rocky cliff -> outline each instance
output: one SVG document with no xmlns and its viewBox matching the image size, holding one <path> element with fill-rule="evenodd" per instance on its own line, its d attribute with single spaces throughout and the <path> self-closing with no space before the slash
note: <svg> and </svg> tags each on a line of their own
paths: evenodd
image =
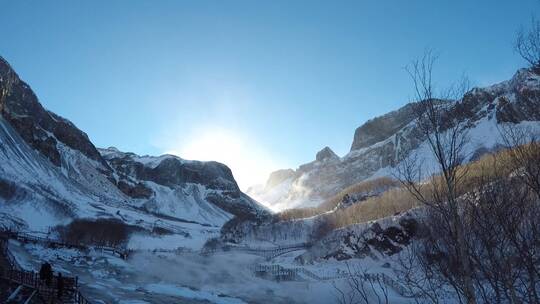
<svg viewBox="0 0 540 304">
<path fill-rule="evenodd" d="M 341 158 L 336 156 L 328 147 L 317 153 L 314 161 L 300 166 L 295 170 L 288 170 L 287 177 L 277 184 L 274 177 L 263 187 L 252 187 L 248 193 L 258 200 L 278 210 L 296 207 L 315 206 L 349 186 L 370 178 L 382 176 L 392 176 L 394 166 L 400 157 L 407 156 L 414 152 L 424 156 L 428 154 L 414 114 L 414 104 L 407 104 L 400 109 L 368 121 L 355 130 L 350 152 Z M 501 125 L 508 123 L 537 128 L 540 124 L 540 75 L 531 70 L 521 69 L 510 80 L 484 88 L 476 88 L 466 93 L 460 101 L 441 101 L 441 106 L 447 108 L 445 120 L 451 125 L 458 121 L 465 124 L 469 130 L 470 141 L 467 147 L 467 153 L 472 158 L 498 147 L 503 143 L 498 130 Z M 425 165 L 430 165 L 429 156 Z"/>
<path fill-rule="evenodd" d="M 0 58 L 0 218 L 6 219 L 1 224 L 14 223 L 36 229 L 63 223 L 79 217 L 116 217 L 126 221 L 147 223 L 165 218 L 178 222 L 194 223 L 218 227 L 236 215 L 248 217 L 267 213 L 266 209 L 240 191 L 230 169 L 225 165 L 215 162 L 187 161 L 175 156 L 141 157 L 131 153 L 124 153 L 114 149 L 97 149 L 86 134 L 69 121 L 45 109 L 40 103 L 29 85 L 22 81 L 5 59 Z"/>
</svg>

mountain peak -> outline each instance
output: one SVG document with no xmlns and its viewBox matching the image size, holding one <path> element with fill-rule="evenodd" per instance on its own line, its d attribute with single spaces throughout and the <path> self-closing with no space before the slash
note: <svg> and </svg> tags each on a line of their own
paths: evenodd
<svg viewBox="0 0 540 304">
<path fill-rule="evenodd" d="M 1 75 L 5 75 L 3 74 L 8 71 L 14 73 L 14 71 L 9 63 L 1 56 L 0 57 L 0 71 L 2 72 Z"/>
<path fill-rule="evenodd" d="M 326 146 L 316 154 L 316 161 L 323 161 L 327 159 L 334 158 L 339 158 L 333 151 L 332 149 L 327 146 Z"/>
<path fill-rule="evenodd" d="M 309 207 L 324 201 L 337 194 L 346 187 L 376 176 L 389 176 L 398 159 L 413 153 L 425 153 L 421 148 L 426 138 L 422 133 L 416 120 L 415 103 L 409 103 L 396 110 L 367 121 L 356 129 L 350 152 L 339 159 L 330 148 L 326 147 L 317 153 L 316 160 L 299 166 L 291 180 L 272 187 L 267 187 L 257 195 L 265 203 L 282 208 Z M 540 125 L 540 102 L 537 97 L 540 93 L 540 74 L 531 69 L 522 69 L 517 71 L 511 79 L 490 86 L 471 89 L 460 100 L 439 100 L 444 120 L 450 122 L 459 122 L 467 126 L 470 143 L 466 152 L 476 156 L 496 148 L 504 142 L 497 130 L 499 124 L 513 123 L 534 128 Z"/>
<path fill-rule="evenodd" d="M 106 170 L 107 165 L 100 155 L 95 147 L 90 141 L 85 133 L 80 130 L 71 122 L 53 113 L 46 110 L 39 102 L 37 97 L 32 90 L 27 84 L 20 80 L 16 73 L 5 59 L 0 57 L 0 91 L 5 95 L 0 104 L 0 110 L 3 118 L 7 120 L 33 149 L 41 153 L 51 161 L 55 166 L 60 167 L 62 160 L 60 151 L 62 145 L 79 151 L 86 156 L 101 163 Z"/>
<path fill-rule="evenodd" d="M 351 151 L 368 147 L 389 137 L 409 123 L 414 120 L 414 107 L 412 103 L 409 103 L 399 109 L 378 117 L 371 119 L 356 129 L 354 136 L 353 142 L 351 147 Z"/>
</svg>

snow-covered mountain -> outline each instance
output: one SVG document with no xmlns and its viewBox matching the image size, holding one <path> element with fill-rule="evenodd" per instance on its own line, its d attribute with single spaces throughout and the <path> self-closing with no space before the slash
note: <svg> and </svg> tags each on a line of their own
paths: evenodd
<svg viewBox="0 0 540 304">
<path fill-rule="evenodd" d="M 219 227 L 236 215 L 246 217 L 266 214 L 268 210 L 240 191 L 230 169 L 225 165 L 215 162 L 188 161 L 175 156 L 167 155 L 158 157 L 144 156 L 121 152 L 113 148 L 97 149 L 85 134 L 69 121 L 45 109 L 29 86 L 21 80 L 8 63 L 0 57 L 0 91 L 5 97 L 0 99 L 0 214 L 2 224 L 21 226 L 35 230 L 42 230 L 55 225 L 67 223 L 76 218 L 113 217 L 138 226 L 150 227 L 157 219 L 177 224 L 182 223 L 204 227 Z"/>
<path fill-rule="evenodd" d="M 114 148 L 99 149 L 100 153 L 113 170 L 115 183 L 121 191 L 132 199 L 132 203 L 151 212 L 170 215 L 176 218 L 219 225 L 230 219 L 232 215 L 247 216 L 265 213 L 266 209 L 241 192 L 230 169 L 226 166 L 217 162 L 205 162 L 189 160 L 185 160 L 173 155 L 163 155 L 158 157 L 148 156 L 139 156 L 133 153 L 127 153 L 121 152 Z"/>
<path fill-rule="evenodd" d="M 316 206 L 349 186 L 371 178 L 391 175 L 397 159 L 412 152 L 421 154 L 426 147 L 415 120 L 413 104 L 408 104 L 399 109 L 371 120 L 356 129 L 350 152 L 340 158 L 328 147 L 318 152 L 314 161 L 300 166 L 295 170 L 290 169 L 277 171 L 271 174 L 265 186 L 253 186 L 246 193 L 275 210 L 281 210 L 289 208 Z M 465 122 L 469 129 L 470 142 L 467 147 L 469 158 L 473 159 L 490 150 L 495 149 L 503 142 L 498 130 L 500 124 L 511 123 L 534 127 L 540 126 L 540 105 L 537 98 L 531 98 L 540 94 L 540 76 L 531 70 L 521 69 L 509 80 L 489 87 L 472 89 L 458 102 L 447 101 L 447 107 L 450 107 L 449 124 L 457 121 Z"/>
</svg>

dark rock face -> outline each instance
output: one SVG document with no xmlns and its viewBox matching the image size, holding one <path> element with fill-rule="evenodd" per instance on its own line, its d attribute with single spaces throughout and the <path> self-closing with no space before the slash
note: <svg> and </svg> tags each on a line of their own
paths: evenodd
<svg viewBox="0 0 540 304">
<path fill-rule="evenodd" d="M 255 194 L 262 198 L 278 198 L 278 203 L 289 202 L 294 207 L 312 204 L 312 202 L 321 202 L 335 195 L 345 188 L 371 177 L 379 170 L 386 169 L 390 172 L 397 163 L 416 149 L 425 141 L 425 137 L 418 124 L 415 113 L 417 109 L 416 104 L 410 103 L 395 111 L 369 121 L 356 129 L 350 153 L 341 158 L 327 158 L 323 161 L 316 161 L 301 165 L 294 173 L 294 178 L 289 188 L 265 189 L 265 193 Z M 443 130 L 453 126 L 457 121 L 472 130 L 482 123 L 492 129 L 490 130 L 480 128 L 475 134 L 476 138 L 471 138 L 471 143 L 479 145 L 470 153 L 476 158 L 487 152 L 497 149 L 501 143 L 486 137 L 483 132 L 496 132 L 494 125 L 504 123 L 534 122 L 540 125 L 540 76 L 531 70 L 523 69 L 517 72 L 511 80 L 485 88 L 475 88 L 464 95 L 462 99 L 457 101 L 439 100 L 444 123 Z M 326 151 L 316 158 L 323 159 L 331 153 Z M 301 189 L 300 193 L 295 189 Z M 266 202 L 272 204 L 276 202 Z"/>
<path fill-rule="evenodd" d="M 22 158 L 13 161 L 19 164 L 26 163 L 25 157 L 38 163 L 43 163 L 53 175 L 71 190 L 70 194 L 61 189 L 60 193 L 48 193 L 55 198 L 63 199 L 63 195 L 80 194 L 77 199 L 92 195 L 111 202 L 133 203 L 129 198 L 148 199 L 146 203 L 160 206 L 168 204 L 166 210 L 178 201 L 179 205 L 184 204 L 184 199 L 194 201 L 186 203 L 192 215 L 216 223 L 233 215 L 268 211 L 240 191 L 231 171 L 227 166 L 216 162 L 187 161 L 169 155 L 157 158 L 145 157 L 151 160 L 160 160 L 147 167 L 143 161 L 137 161 L 138 156 L 132 153 L 118 153 L 106 159 L 90 141 L 87 135 L 69 121 L 45 109 L 29 86 L 21 80 L 8 63 L 0 57 L 0 113 L 3 119 L 0 123 L 5 124 L 17 137 L 19 143 L 29 151 L 24 156 L 17 151 L 9 155 Z M 6 199 L 13 195 L 14 188 L 9 184 L 0 182 L 0 197 Z M 51 181 L 40 181 L 38 189 L 29 188 L 29 191 L 47 191 Z M 156 195 L 154 189 L 163 190 L 162 196 Z M 160 186 L 172 188 L 169 192 Z M 211 197 L 206 192 L 214 192 Z M 87 197 L 93 201 L 95 197 Z M 184 187 L 187 183 L 191 187 Z M 138 207 L 142 203 L 137 201 Z M 15 148 L 9 150 L 19 151 Z"/>
<path fill-rule="evenodd" d="M 398 225 L 392 225 L 382 229 L 380 224 L 376 222 L 372 224 L 364 233 L 359 234 L 353 231 L 348 231 L 338 239 L 338 246 L 332 250 L 330 250 L 322 257 L 325 259 L 334 258 L 338 260 L 345 260 L 353 258 L 363 258 L 367 256 L 374 256 L 373 252 L 374 250 L 382 254 L 390 256 L 399 253 L 405 247 L 410 244 L 411 240 L 417 235 L 418 223 L 414 218 L 404 217 L 399 220 Z"/>
<path fill-rule="evenodd" d="M 114 156 L 105 156 L 107 161 L 121 177 L 124 180 L 134 179 L 141 181 L 150 181 L 168 187 L 174 187 L 183 185 L 187 183 L 194 183 L 203 185 L 210 189 L 221 190 L 226 190 L 236 192 L 241 192 L 235 180 L 229 167 L 217 162 L 186 161 L 173 156 L 169 156 L 160 161 L 157 166 L 146 166 L 142 163 L 137 161 L 137 156 L 132 153 L 121 153 Z M 142 184 L 137 187 L 144 187 Z M 146 192 L 141 190 L 136 192 Z"/>
<path fill-rule="evenodd" d="M 141 157 L 133 153 L 124 153 L 114 149 L 110 148 L 101 150 L 104 158 L 113 169 L 117 177 L 117 187 L 127 195 L 133 198 L 152 198 L 154 193 L 144 182 L 150 182 L 173 189 L 182 189 L 189 184 L 199 184 L 210 190 L 216 190 L 205 195 L 205 200 L 231 214 L 245 218 L 251 218 L 255 215 L 268 213 L 246 195 L 242 193 L 237 184 L 230 169 L 226 165 L 216 162 L 187 161 L 172 155 L 165 155 L 158 157 Z M 151 164 L 147 163 L 142 159 L 150 160 Z"/>
<path fill-rule="evenodd" d="M 143 175 L 143 179 L 147 178 L 156 182 L 156 183 L 168 186 L 176 185 L 188 182 L 192 183 L 196 183 L 208 186 L 208 188 L 214 189 L 234 191 L 240 191 L 233 177 L 231 170 L 226 166 L 220 163 L 214 162 L 203 162 L 195 161 L 183 162 L 175 158 L 168 158 L 163 161 L 155 168 L 148 171 Z"/>
<path fill-rule="evenodd" d="M 331 159 L 340 158 L 328 147 L 326 147 L 324 148 L 316 154 L 316 161 L 323 161 L 327 159 Z"/>
<path fill-rule="evenodd" d="M 367 242 L 362 242 L 358 240 L 357 236 L 350 232 L 343 237 L 343 243 L 346 248 L 340 248 L 324 256 L 324 259 L 329 259 L 333 258 L 339 261 L 351 259 L 352 258 L 351 254 L 346 251 L 351 250 L 354 252 L 354 256 L 361 257 L 365 257 L 370 255 L 371 251 L 369 247 Z"/>
<path fill-rule="evenodd" d="M 0 180 L 0 198 L 2 198 L 7 201 L 8 200 L 12 198 L 15 194 L 16 193 L 17 187 L 14 183 L 1 179 Z"/>
<path fill-rule="evenodd" d="M 32 147 L 47 157 L 51 162 L 57 166 L 61 166 L 61 159 L 57 144 L 61 142 L 71 148 L 79 151 L 86 156 L 101 163 L 106 167 L 108 166 L 103 160 L 95 147 L 90 141 L 85 133 L 76 128 L 71 122 L 57 115 L 46 110 L 38 101 L 37 97 L 28 85 L 20 80 L 18 76 L 4 59 L 0 57 L 0 89 L 6 90 L 7 95 L 0 103 L 1 114 L 17 131 L 26 142 Z"/>
<path fill-rule="evenodd" d="M 374 235 L 366 240 L 367 245 L 368 244 L 378 251 L 387 255 L 392 255 L 400 252 L 402 248 L 410 243 L 411 238 L 416 235 L 417 227 L 417 222 L 413 219 L 403 219 L 399 222 L 399 226 L 392 226 L 382 229 L 376 222 L 371 228 Z"/>
<path fill-rule="evenodd" d="M 153 193 L 153 191 L 145 186 L 144 185 L 144 184 L 139 182 L 137 183 L 129 183 L 125 181 L 122 180 L 117 182 L 117 186 L 122 192 L 130 197 L 138 199 L 147 199 L 151 197 Z"/>
<path fill-rule="evenodd" d="M 357 150 L 363 148 L 368 147 L 389 137 L 415 119 L 413 104 L 408 104 L 400 109 L 376 118 L 372 119 L 356 129 L 352 145 L 350 150 Z"/>
<path fill-rule="evenodd" d="M 267 217 L 270 213 L 261 207 L 257 207 L 250 197 L 239 191 L 237 192 L 227 192 L 221 195 L 216 193 L 211 193 L 206 196 L 206 199 L 213 204 L 235 216 L 240 219 L 247 219 L 251 220 L 258 219 L 262 217 Z"/>
</svg>

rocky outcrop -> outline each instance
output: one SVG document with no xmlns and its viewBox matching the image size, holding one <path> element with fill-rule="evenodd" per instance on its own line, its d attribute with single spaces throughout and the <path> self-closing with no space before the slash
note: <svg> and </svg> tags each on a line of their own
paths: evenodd
<svg viewBox="0 0 540 304">
<path fill-rule="evenodd" d="M 11 199 L 15 194 L 16 190 L 16 186 L 14 183 L 1 179 L 0 180 L 0 197 L 7 201 Z"/>
<path fill-rule="evenodd" d="M 206 162 L 188 160 L 172 155 L 163 155 L 158 157 L 148 156 L 140 156 L 133 153 L 124 153 L 115 148 L 99 149 L 103 157 L 114 170 L 116 183 L 125 194 L 135 199 L 154 199 L 156 190 L 154 185 L 162 186 L 161 191 L 165 188 L 173 192 L 191 189 L 190 185 L 200 185 L 204 187 L 207 193 L 199 195 L 208 202 L 233 215 L 247 216 L 267 212 L 264 208 L 240 191 L 231 171 L 226 165 L 214 161 Z"/>
<path fill-rule="evenodd" d="M 324 148 L 316 154 L 316 161 L 320 162 L 324 161 L 328 159 L 337 159 L 339 158 L 328 146 Z"/>
<path fill-rule="evenodd" d="M 100 162 L 105 168 L 109 168 L 103 160 L 96 148 L 90 141 L 87 135 L 74 126 L 71 122 L 43 108 L 36 96 L 29 86 L 21 80 L 11 67 L 4 59 L 0 57 L 0 87 L 7 92 L 6 96 L 0 102 L 1 115 L 11 124 L 29 145 L 47 157 L 55 166 L 60 166 L 62 161 L 60 152 L 57 144 L 60 142 L 75 150 L 79 151 L 90 159 Z"/>
<path fill-rule="evenodd" d="M 297 261 L 304 263 L 327 259 L 344 260 L 369 257 L 376 259 L 383 256 L 391 256 L 401 252 L 402 249 L 409 245 L 418 234 L 419 224 L 417 220 L 412 216 L 408 214 L 404 214 L 391 218 L 387 218 L 371 223 L 359 224 L 351 226 L 331 232 L 328 236 L 318 241 L 303 255 L 297 257 Z"/>
<path fill-rule="evenodd" d="M 250 216 L 268 213 L 266 209 L 240 191 L 231 171 L 226 165 L 215 162 L 186 161 L 178 157 L 168 155 L 157 157 L 140 157 L 132 153 L 124 153 L 112 148 L 99 151 L 92 143 L 86 134 L 69 121 L 45 109 L 29 86 L 23 82 L 4 59 L 0 58 L 0 202 L 9 202 L 14 204 L 0 204 L 0 215 L 15 212 L 21 221 L 32 221 L 32 214 L 14 206 L 24 204 L 28 210 L 33 210 L 50 221 L 67 221 L 63 216 L 100 216 L 127 206 L 129 214 L 133 214 L 133 209 L 158 216 L 164 216 L 180 221 L 219 227 L 235 215 Z M 120 217 L 124 220 L 130 217 L 120 213 L 114 213 L 114 217 Z M 153 218 L 146 215 L 145 219 Z"/>
<path fill-rule="evenodd" d="M 333 156 L 330 149 L 323 149 L 313 162 L 301 165 L 293 173 L 289 172 L 290 179 L 273 187 L 267 187 L 262 191 L 249 192 L 255 199 L 280 209 L 315 206 L 338 193 L 345 188 L 375 176 L 391 176 L 395 165 L 404 157 L 415 151 L 421 154 L 426 152 L 421 147 L 425 140 L 415 118 L 415 104 L 407 104 L 400 109 L 369 121 L 356 129 L 350 152 L 341 158 Z M 504 142 L 500 137 L 498 129 L 500 124 L 508 123 L 540 127 L 540 76 L 531 70 L 523 69 L 517 72 L 512 79 L 486 88 L 476 88 L 466 93 L 460 101 L 440 101 L 440 108 L 444 109 L 443 118 L 447 129 L 458 122 L 468 127 L 470 142 L 466 148 L 470 159 L 478 158 L 483 153 L 499 149 Z"/>
<path fill-rule="evenodd" d="M 414 104 L 408 104 L 400 109 L 370 120 L 358 128 L 356 129 L 351 147 L 351 151 L 365 148 L 382 141 L 391 136 L 411 122 L 415 119 L 414 108 Z"/>
<path fill-rule="evenodd" d="M 225 165 L 215 162 L 186 161 L 176 156 L 161 156 L 162 159 L 155 166 L 146 164 L 140 161 L 140 157 L 132 153 L 116 153 L 112 155 L 104 152 L 104 157 L 111 166 L 120 177 L 120 179 L 125 181 L 131 179 L 142 181 L 150 181 L 164 186 L 171 187 L 182 185 L 188 183 L 194 183 L 204 185 L 211 189 L 219 190 L 240 191 L 233 177 L 231 170 Z"/>
</svg>

